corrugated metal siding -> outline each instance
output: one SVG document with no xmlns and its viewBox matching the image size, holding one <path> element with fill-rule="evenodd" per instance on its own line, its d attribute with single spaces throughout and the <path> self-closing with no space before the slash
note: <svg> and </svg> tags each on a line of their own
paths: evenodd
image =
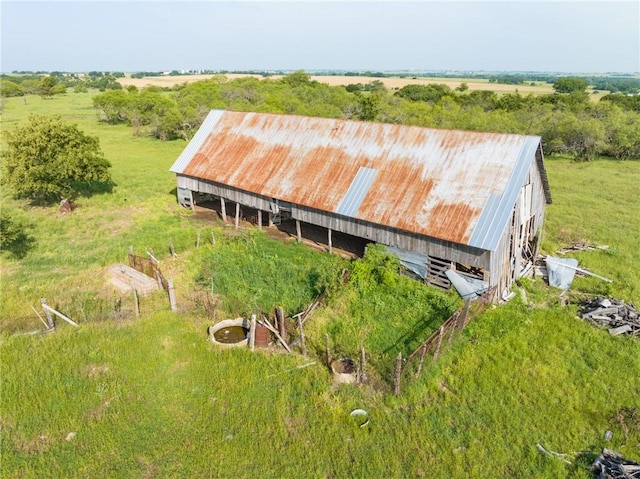
<svg viewBox="0 0 640 479">
<path fill-rule="evenodd" d="M 509 219 L 511 211 L 515 204 L 526 176 L 534 159 L 540 141 L 538 137 L 525 137 L 525 140 L 517 157 L 517 161 L 504 190 L 499 194 L 490 195 L 468 243 L 469 245 L 484 249 L 493 250 L 497 248 L 502 233 Z"/>
<path fill-rule="evenodd" d="M 224 111 L 220 110 L 212 110 L 207 116 L 202 124 L 194 136 L 185 149 L 174 163 L 170 169 L 171 172 L 178 173 L 182 173 L 193 157 L 202 146 L 216 123 L 220 120 Z"/>
<path fill-rule="evenodd" d="M 540 138 L 514 135 L 455 131 L 330 119 L 268 114 L 219 111 L 211 113 L 194 139 L 172 167 L 172 171 L 259 195 L 334 214 L 353 213 L 353 217 L 368 223 L 488 250 L 497 248 L 501 228 L 511 211 L 520 188 L 518 181 L 527 170 Z M 369 183 L 364 182 L 361 189 L 352 190 L 360 171 L 378 171 Z M 361 205 L 357 208 L 342 206 L 346 197 Z"/>
</svg>

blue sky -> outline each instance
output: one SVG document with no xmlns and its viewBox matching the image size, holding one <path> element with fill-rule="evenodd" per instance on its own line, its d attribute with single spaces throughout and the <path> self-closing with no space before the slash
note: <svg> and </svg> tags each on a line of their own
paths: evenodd
<svg viewBox="0 0 640 479">
<path fill-rule="evenodd" d="M 573 73 L 640 72 L 640 1 L 411 1 L 407 2 L 351 1 L 248 2 L 244 1 L 45 1 L 41 2 L 0 0 L 1 30 L 1 70 L 116 71 L 151 71 L 181 69 L 242 70 L 257 69 L 311 70 L 324 69 L 361 70 L 551 71 Z"/>
</svg>

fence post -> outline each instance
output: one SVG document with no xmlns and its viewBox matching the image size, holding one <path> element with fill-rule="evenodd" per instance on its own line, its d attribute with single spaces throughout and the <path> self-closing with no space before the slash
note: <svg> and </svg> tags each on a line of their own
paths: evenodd
<svg viewBox="0 0 640 479">
<path fill-rule="evenodd" d="M 454 333 L 455 333 L 457 322 L 460 315 L 460 314 L 458 310 L 451 319 L 452 319 L 450 326 L 450 333 L 448 339 L 448 344 L 451 345 Z"/>
<path fill-rule="evenodd" d="M 422 348 L 420 359 L 417 371 L 415 374 L 415 378 L 418 378 L 421 372 L 426 355 L 428 347 L 428 344 L 425 342 Z"/>
<path fill-rule="evenodd" d="M 280 335 L 284 338 L 286 337 L 286 330 L 284 312 L 282 307 L 277 307 L 275 313 L 276 314 L 277 326 L 279 330 Z"/>
<path fill-rule="evenodd" d="M 257 315 L 253 314 L 251 315 L 250 334 L 249 343 L 251 352 L 254 352 L 255 348 L 255 344 L 256 322 L 256 316 Z"/>
<path fill-rule="evenodd" d="M 45 298 L 41 298 L 41 303 L 43 306 L 43 311 L 44 311 L 47 318 L 48 325 L 49 329 L 49 331 L 54 331 L 55 329 L 55 325 L 53 321 L 53 319 L 49 310 L 46 306 L 48 306 L 46 301 Z"/>
<path fill-rule="evenodd" d="M 200 232 L 197 232 L 196 247 L 197 248 L 199 248 L 200 244 Z"/>
<path fill-rule="evenodd" d="M 258 209 L 257 212 L 257 218 L 258 228 L 260 232 L 262 229 L 262 210 Z"/>
<path fill-rule="evenodd" d="M 215 245 L 216 241 L 215 243 L 215 237 L 213 229 L 211 229 L 211 241 L 212 245 Z"/>
<path fill-rule="evenodd" d="M 394 382 L 394 393 L 397 397 L 400 393 L 400 381 L 402 370 L 402 354 L 400 351 L 396 359 L 396 364 Z"/>
<path fill-rule="evenodd" d="M 135 316 L 138 317 L 140 316 L 139 300 L 137 292 L 133 284 L 134 283 L 130 283 L 133 294 Z"/>
<path fill-rule="evenodd" d="M 434 362 L 437 361 L 439 354 L 443 336 L 444 334 L 444 326 L 441 326 L 439 330 L 438 340 L 436 348 L 434 355 Z"/>
<path fill-rule="evenodd" d="M 461 333 L 463 330 L 468 322 L 467 320 L 471 303 L 471 298 L 466 298 L 465 303 L 461 316 L 459 323 L 459 329 Z"/>
<path fill-rule="evenodd" d="M 329 338 L 328 334 L 325 333 L 325 341 L 326 355 L 326 359 L 327 365 L 330 369 L 331 365 L 331 357 L 329 343 Z"/>
<path fill-rule="evenodd" d="M 365 370 L 366 363 L 365 356 L 365 352 L 364 347 L 361 347 L 360 356 L 360 367 L 359 382 L 365 382 L 367 378 Z"/>
<path fill-rule="evenodd" d="M 298 315 L 297 321 L 300 334 L 301 346 L 302 352 L 304 357 L 308 356 L 307 355 L 307 351 L 305 342 L 305 338 L 303 328 L 301 317 L 301 315 Z"/>
<path fill-rule="evenodd" d="M 172 239 L 170 239 L 169 242 L 169 247 L 171 256 L 175 258 L 177 255 L 176 256 L 174 245 Z"/>
<path fill-rule="evenodd" d="M 169 279 L 168 282 L 168 288 L 169 298 L 172 312 L 173 311 L 177 311 L 177 307 L 174 288 L 173 279 Z"/>
</svg>

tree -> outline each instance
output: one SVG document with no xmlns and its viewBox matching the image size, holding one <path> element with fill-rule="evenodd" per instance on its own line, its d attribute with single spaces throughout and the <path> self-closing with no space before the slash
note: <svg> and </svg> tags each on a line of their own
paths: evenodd
<svg viewBox="0 0 640 479">
<path fill-rule="evenodd" d="M 562 93 L 585 92 L 588 85 L 586 81 L 582 78 L 576 77 L 559 77 L 553 85 L 554 90 L 558 93 Z"/>
<path fill-rule="evenodd" d="M 76 125 L 66 123 L 59 117 L 31 116 L 26 124 L 6 133 L 7 147 L 3 154 L 3 169 L 2 182 L 17 198 L 28 198 L 37 203 L 49 203 L 65 198 L 72 199 L 82 194 L 88 194 L 96 190 L 109 190 L 113 185 L 109 171 L 111 165 L 104 157 L 99 145 L 98 138 L 85 135 Z"/>
<path fill-rule="evenodd" d="M 51 76 L 46 76 L 41 79 L 39 86 L 39 94 L 44 98 L 48 98 L 52 96 L 59 91 L 54 90 L 58 82 L 55 77 Z"/>
<path fill-rule="evenodd" d="M 376 95 L 363 95 L 359 93 L 355 93 L 359 96 L 357 96 L 360 109 L 359 108 L 358 119 L 364 121 L 374 121 L 376 117 L 380 111 L 380 98 Z"/>
</svg>

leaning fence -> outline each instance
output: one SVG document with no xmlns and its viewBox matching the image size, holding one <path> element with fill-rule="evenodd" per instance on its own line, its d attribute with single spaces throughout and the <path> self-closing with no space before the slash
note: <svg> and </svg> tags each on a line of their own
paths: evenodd
<svg viewBox="0 0 640 479">
<path fill-rule="evenodd" d="M 411 371 L 414 379 L 419 377 L 427 357 L 431 356 L 433 363 L 437 361 L 443 348 L 451 344 L 454 336 L 462 332 L 467 325 L 475 318 L 484 312 L 491 303 L 496 291 L 495 286 L 473 301 L 467 299 L 463 307 L 454 312 L 445 322 L 403 360 L 401 352 L 396 358 L 394 385 L 394 392 L 397 396 L 400 392 L 400 384 L 403 377 L 411 376 Z"/>
</svg>

